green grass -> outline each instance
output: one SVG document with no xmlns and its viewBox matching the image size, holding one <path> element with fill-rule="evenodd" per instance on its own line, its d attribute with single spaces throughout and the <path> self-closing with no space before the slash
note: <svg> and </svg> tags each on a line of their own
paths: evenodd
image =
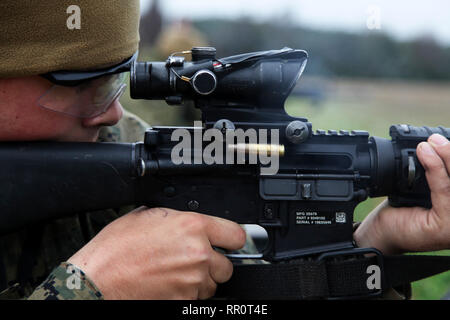
<svg viewBox="0 0 450 320">
<path fill-rule="evenodd" d="M 442 298 L 450 289 L 450 271 L 448 271 L 423 280 L 417 281 L 412 284 L 413 291 L 413 299 L 422 300 L 433 300 Z M 427 253 L 425 254 L 441 255 L 450 256 L 450 250 L 444 250 L 437 252 Z"/>
</svg>

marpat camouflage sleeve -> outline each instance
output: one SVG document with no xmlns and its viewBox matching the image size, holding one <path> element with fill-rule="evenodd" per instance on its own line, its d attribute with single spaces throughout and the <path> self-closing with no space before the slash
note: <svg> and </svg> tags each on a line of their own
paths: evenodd
<svg viewBox="0 0 450 320">
<path fill-rule="evenodd" d="M 102 294 L 95 285 L 85 274 L 82 270 L 69 263 L 62 263 L 62 264 L 53 270 L 53 271 L 42 284 L 37 287 L 28 300 L 102 300 L 103 296 Z"/>
</svg>

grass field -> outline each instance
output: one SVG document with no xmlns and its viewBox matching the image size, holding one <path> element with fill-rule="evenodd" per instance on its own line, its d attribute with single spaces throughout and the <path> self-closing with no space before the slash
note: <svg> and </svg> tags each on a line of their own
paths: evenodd
<svg viewBox="0 0 450 320">
<path fill-rule="evenodd" d="M 419 126 L 441 126 L 450 127 L 450 83 L 411 82 L 387 81 L 331 79 L 327 80 L 318 78 L 301 78 L 300 86 L 322 90 L 325 98 L 321 103 L 315 104 L 304 98 L 289 98 L 286 104 L 286 110 L 290 115 L 305 117 L 312 123 L 314 129 L 327 129 L 366 130 L 372 135 L 389 138 L 389 127 L 393 124 L 407 124 Z M 182 120 L 183 111 L 182 107 L 168 106 L 164 103 L 151 101 L 133 101 L 126 94 L 122 99 L 122 103 L 131 111 L 139 115 L 152 125 L 189 125 Z M 439 299 L 450 290 L 450 271 L 442 274 L 413 283 L 413 298 L 418 299 Z M 383 199 L 370 199 L 356 207 L 355 220 L 360 221 Z M 443 251 L 435 254 L 445 254 L 450 255 L 450 251 Z"/>
</svg>

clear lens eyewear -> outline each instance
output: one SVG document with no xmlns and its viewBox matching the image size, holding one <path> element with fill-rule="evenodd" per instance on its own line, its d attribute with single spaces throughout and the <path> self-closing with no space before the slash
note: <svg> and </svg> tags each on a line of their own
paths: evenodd
<svg viewBox="0 0 450 320">
<path fill-rule="evenodd" d="M 111 104 L 122 95 L 126 87 L 125 81 L 126 73 L 120 73 L 101 77 L 93 80 L 87 81 L 77 86 L 71 87 L 68 86 L 54 85 L 38 99 L 38 105 L 44 108 L 57 112 L 76 117 L 85 118 L 95 117 L 105 112 Z"/>
</svg>

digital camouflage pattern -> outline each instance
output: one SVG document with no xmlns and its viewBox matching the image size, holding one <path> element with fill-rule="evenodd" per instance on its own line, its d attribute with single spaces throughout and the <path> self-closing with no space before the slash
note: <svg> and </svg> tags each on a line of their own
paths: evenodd
<svg viewBox="0 0 450 320">
<path fill-rule="evenodd" d="M 67 263 L 63 263 L 53 271 L 42 284 L 41 283 L 28 299 L 29 300 L 86 300 L 103 299 L 103 295 L 98 289 L 93 282 L 89 280 L 82 270 L 71 264 Z"/>
</svg>

